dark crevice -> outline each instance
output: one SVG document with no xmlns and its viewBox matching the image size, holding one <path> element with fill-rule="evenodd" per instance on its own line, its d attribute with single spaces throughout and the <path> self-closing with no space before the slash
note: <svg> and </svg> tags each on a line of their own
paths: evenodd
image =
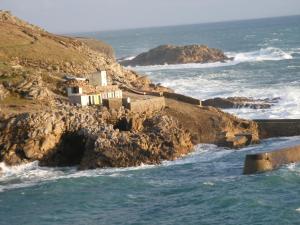
<svg viewBox="0 0 300 225">
<path fill-rule="evenodd" d="M 66 133 L 62 135 L 61 140 L 58 146 L 48 155 L 41 160 L 40 165 L 45 166 L 58 166 L 62 167 L 67 166 L 76 166 L 80 164 L 86 148 L 86 142 L 85 137 L 76 133 Z"/>
<path fill-rule="evenodd" d="M 114 126 L 114 129 L 119 129 L 121 131 L 130 131 L 132 128 L 132 121 L 127 119 L 128 118 L 122 117 L 124 118 L 119 119 Z"/>
</svg>

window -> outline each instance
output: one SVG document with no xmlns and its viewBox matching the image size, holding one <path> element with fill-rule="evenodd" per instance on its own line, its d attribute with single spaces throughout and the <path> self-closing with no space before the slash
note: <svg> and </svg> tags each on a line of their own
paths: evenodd
<svg viewBox="0 0 300 225">
<path fill-rule="evenodd" d="M 72 93 L 77 94 L 79 94 L 79 87 L 72 87 L 72 91 L 71 89 Z"/>
</svg>

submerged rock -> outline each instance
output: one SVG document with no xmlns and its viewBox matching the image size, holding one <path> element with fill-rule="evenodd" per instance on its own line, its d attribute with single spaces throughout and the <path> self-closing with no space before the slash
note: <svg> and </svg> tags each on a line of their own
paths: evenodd
<svg viewBox="0 0 300 225">
<path fill-rule="evenodd" d="M 175 64 L 199 63 L 222 62 L 229 59 L 220 49 L 210 48 L 204 45 L 196 45 L 180 46 L 166 45 L 162 45 L 150 50 L 150 51 L 141 54 L 137 56 L 131 60 L 124 60 L 120 62 L 122 65 L 129 66 L 141 66 L 154 65 Z"/>
</svg>

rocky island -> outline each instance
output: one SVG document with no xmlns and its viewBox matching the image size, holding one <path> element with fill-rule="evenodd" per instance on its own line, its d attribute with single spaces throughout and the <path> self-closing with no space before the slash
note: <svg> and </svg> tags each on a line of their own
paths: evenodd
<svg viewBox="0 0 300 225">
<path fill-rule="evenodd" d="M 42 166 L 76 166 L 80 169 L 87 169 L 107 167 L 119 167 L 136 166 L 142 164 L 157 164 L 165 160 L 172 160 L 187 154 L 193 150 L 193 146 L 200 143 L 211 143 L 232 148 L 239 148 L 259 141 L 258 127 L 255 122 L 241 119 L 210 106 L 201 106 L 197 100 L 174 93 L 170 89 L 154 84 L 145 76 L 124 68 L 116 62 L 110 47 L 101 42 L 97 47 L 97 40 L 80 39 L 52 34 L 19 19 L 5 11 L 0 11 L 0 18 L 0 107 L 0 162 L 4 162 L 9 165 L 16 165 L 38 160 Z M 110 84 L 117 85 L 123 92 L 123 99 L 130 99 L 142 102 L 147 106 L 145 110 L 121 107 L 116 108 L 110 105 L 91 105 L 84 107 L 77 105 L 71 104 L 67 96 L 65 77 L 71 74 L 73 80 L 86 75 L 95 73 L 101 71 L 106 71 Z M 222 52 L 197 46 L 203 50 L 214 53 L 213 57 L 203 54 L 195 55 L 195 61 L 218 61 L 228 59 Z M 155 107 L 155 101 L 158 97 L 162 107 Z M 176 57 L 169 62 L 178 63 Z"/>
<path fill-rule="evenodd" d="M 150 50 L 147 52 L 142 53 L 131 60 L 124 60 L 119 62 L 125 66 L 145 66 L 154 65 L 175 64 L 200 63 L 224 62 L 224 61 L 229 59 L 220 49 L 210 48 L 204 45 L 192 45 L 182 46 L 166 45 L 162 45 Z"/>
</svg>

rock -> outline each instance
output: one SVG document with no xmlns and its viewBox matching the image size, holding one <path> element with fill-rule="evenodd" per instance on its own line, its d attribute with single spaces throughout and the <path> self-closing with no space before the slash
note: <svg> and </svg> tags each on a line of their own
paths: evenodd
<svg viewBox="0 0 300 225">
<path fill-rule="evenodd" d="M 219 146 L 223 146 L 233 148 L 238 148 L 259 142 L 259 132 L 257 123 L 250 121 L 238 118 L 230 114 L 213 107 L 200 107 L 170 99 L 166 99 L 166 110 L 167 114 L 177 120 L 182 127 L 190 132 L 192 136 L 192 140 L 193 144 L 206 143 L 215 144 Z M 245 136 L 247 140 L 238 138 L 238 136 Z"/>
<path fill-rule="evenodd" d="M 207 46 L 203 45 L 174 46 L 172 45 L 162 45 L 148 51 L 137 56 L 131 60 L 124 60 L 119 62 L 125 66 L 141 66 L 154 65 L 175 64 L 198 63 L 206 63 L 222 61 L 229 60 L 229 58 L 220 50 L 212 48 L 208 48 Z"/>
<path fill-rule="evenodd" d="M 55 111 L 22 114 L 6 120 L 4 125 L 0 133 L 0 147 L 1 157 L 7 164 L 12 165 L 38 160 L 42 166 L 73 166 L 80 165 L 80 169 L 87 169 L 101 167 L 115 167 L 136 166 L 142 163 L 149 164 L 155 164 L 159 163 L 163 160 L 172 160 L 191 151 L 193 146 L 188 132 L 180 128 L 177 122 L 168 116 L 163 111 L 148 115 L 130 114 L 126 114 L 122 108 L 119 112 L 111 111 L 108 116 L 108 111 L 104 111 L 94 108 L 77 108 L 66 106 L 63 108 L 53 110 Z M 117 124 L 110 124 L 111 118 L 117 116 L 119 120 L 125 119 L 131 123 L 135 122 L 138 126 L 134 130 L 132 125 L 125 131 Z M 102 113 L 106 114 L 105 118 L 99 119 Z M 84 117 L 85 119 L 82 124 L 81 119 Z M 61 117 L 57 116 L 59 113 Z"/>
<path fill-rule="evenodd" d="M 2 100 L 6 98 L 9 94 L 9 91 L 3 86 L 4 85 L 0 83 L 0 100 Z"/>
<path fill-rule="evenodd" d="M 37 76 L 33 77 L 29 77 L 25 80 L 11 87 L 10 90 L 19 94 L 24 98 L 32 100 L 37 100 L 41 101 L 42 100 L 47 100 L 49 103 L 53 97 L 52 93 L 51 93 L 45 85 L 40 76 Z"/>
<path fill-rule="evenodd" d="M 80 169 L 88 169 L 100 167 L 119 167 L 138 166 L 142 164 L 157 164 L 164 160 L 172 160 L 178 157 L 186 154 L 191 151 L 193 145 L 192 145 L 189 133 L 179 128 L 177 122 L 168 116 L 161 114 L 159 114 L 152 117 L 144 119 L 144 127 L 138 132 L 128 132 L 114 133 L 108 138 L 104 139 L 102 135 L 97 138 L 95 142 L 95 147 L 86 151 L 80 164 Z"/>
<path fill-rule="evenodd" d="M 276 102 L 277 104 L 280 99 L 281 98 L 275 98 L 271 99 L 265 98 L 267 99 L 257 99 L 242 97 L 231 97 L 227 98 L 215 98 L 202 101 L 202 105 L 205 106 L 211 106 L 224 109 L 237 108 L 243 108 L 262 109 L 266 109 L 271 108 Z"/>
</svg>

